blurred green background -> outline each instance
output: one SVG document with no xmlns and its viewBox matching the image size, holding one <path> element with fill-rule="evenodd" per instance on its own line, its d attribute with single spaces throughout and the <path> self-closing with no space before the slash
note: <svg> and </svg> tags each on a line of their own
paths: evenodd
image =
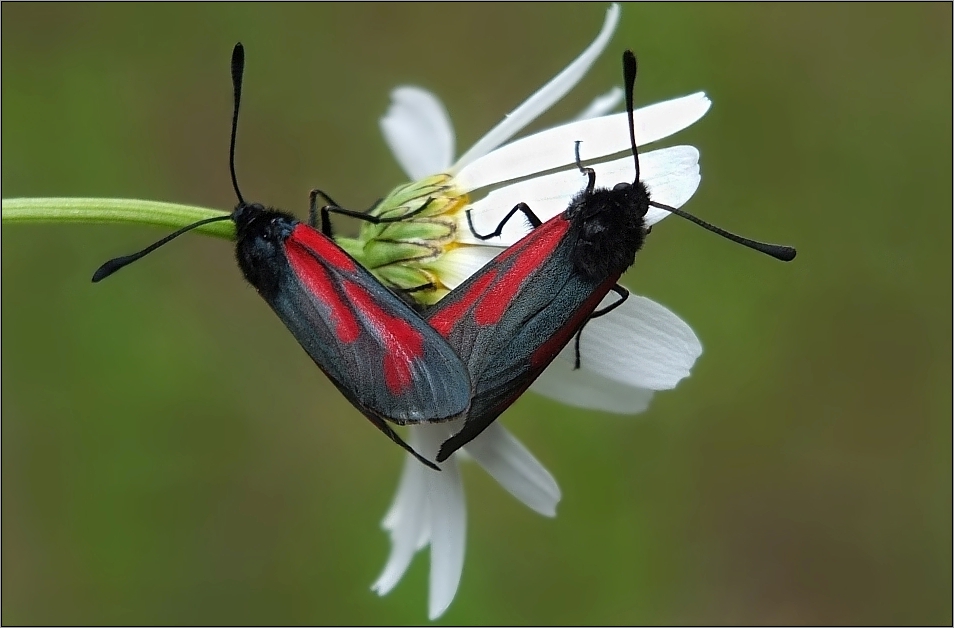
<svg viewBox="0 0 954 628">
<path fill-rule="evenodd" d="M 695 144 L 702 152 L 703 184 L 687 209 L 745 235 L 798 245 L 799 257 L 791 266 L 772 262 L 675 219 L 655 231 L 625 283 L 671 308 L 692 325 L 706 348 L 691 377 L 637 418 L 586 413 L 528 394 L 502 418 L 555 475 L 565 494 L 555 521 L 537 516 L 512 499 L 474 464 L 467 467 L 468 543 L 463 582 L 445 623 L 950 623 L 952 619 L 952 5 L 635 5 L 623 6 L 621 26 L 610 47 L 580 87 L 536 125 L 561 122 L 619 80 L 619 51 L 633 46 L 641 61 L 637 100 L 645 104 L 703 89 L 715 103 L 707 117 L 669 142 Z M 90 273 L 107 258 L 140 248 L 164 233 L 144 226 L 5 226 L 2 231 L 2 623 L 418 623 L 426 621 L 427 554 L 419 555 L 404 581 L 385 599 L 368 591 L 390 549 L 379 523 L 391 500 L 404 454 L 369 425 L 322 376 L 236 269 L 229 242 L 189 237 L 104 285 L 90 285 Z M 377 130 L 391 88 L 400 83 L 421 84 L 443 97 L 458 131 L 458 154 L 580 52 L 597 33 L 607 5 L 2 5 L 2 195 L 134 197 L 230 209 L 234 202 L 226 162 L 231 100 L 228 64 L 231 46 L 241 39 L 249 55 L 237 169 L 246 195 L 305 215 L 308 189 L 320 185 L 348 207 L 365 207 L 404 179 Z"/>
</svg>

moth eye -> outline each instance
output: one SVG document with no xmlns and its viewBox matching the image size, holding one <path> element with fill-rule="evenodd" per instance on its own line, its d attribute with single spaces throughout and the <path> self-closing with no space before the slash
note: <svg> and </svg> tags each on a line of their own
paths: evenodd
<svg viewBox="0 0 954 628">
<path fill-rule="evenodd" d="M 618 183 L 613 187 L 613 191 L 622 191 L 627 189 L 631 187 L 631 184 L 627 182 L 620 182 L 622 183 Z"/>
</svg>

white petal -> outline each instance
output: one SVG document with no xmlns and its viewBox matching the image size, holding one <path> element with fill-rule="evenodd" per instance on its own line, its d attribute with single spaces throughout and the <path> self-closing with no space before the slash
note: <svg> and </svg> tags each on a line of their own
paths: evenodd
<svg viewBox="0 0 954 628">
<path fill-rule="evenodd" d="M 571 199 L 585 187 L 587 177 L 574 168 L 517 182 L 492 191 L 471 205 L 471 218 L 478 233 L 492 233 L 506 214 L 519 202 L 525 202 L 542 222 L 548 220 L 566 209 Z M 692 195 L 698 187 L 700 180 L 697 150 L 691 146 L 676 146 L 648 152 L 640 155 L 641 178 L 651 193 L 654 201 L 680 208 Z M 458 221 L 458 242 L 499 246 L 510 246 L 530 231 L 530 224 L 519 215 L 508 221 L 500 237 L 485 242 L 473 236 L 465 214 L 460 214 Z M 598 185 L 610 187 L 622 181 L 633 181 L 635 171 L 633 159 L 629 156 L 606 162 L 589 164 L 596 172 Z M 647 225 L 652 225 L 670 214 L 665 210 L 650 208 L 646 218 Z"/>
<path fill-rule="evenodd" d="M 552 517 L 556 516 L 556 506 L 561 497 L 561 492 L 553 477 L 523 445 L 498 422 L 494 422 L 466 446 L 467 452 L 499 483 L 516 498 L 535 511 L 545 516 Z"/>
<path fill-rule="evenodd" d="M 429 267 L 439 273 L 442 282 L 451 289 L 457 286 L 484 266 L 497 255 L 505 250 L 505 248 L 490 246 L 459 246 L 448 251 L 435 263 Z M 466 234 L 471 235 L 466 225 L 466 219 L 464 219 Z"/>
<path fill-rule="evenodd" d="M 678 146 L 651 152 L 640 156 L 641 179 L 647 188 L 653 201 L 678 208 L 685 204 L 695 193 L 701 181 L 698 162 L 700 153 L 694 146 Z M 650 207 L 645 218 L 646 225 L 651 226 L 671 214 L 666 210 Z"/>
<path fill-rule="evenodd" d="M 570 123 L 543 131 L 508 144 L 476 160 L 461 170 L 455 178 L 462 189 L 469 191 L 557 168 L 564 168 L 575 164 L 575 142 L 581 141 L 581 156 L 584 161 L 596 160 L 630 150 L 627 113 L 622 113 Z M 703 92 L 636 109 L 634 115 L 635 132 L 638 144 L 643 145 L 665 138 L 691 125 L 705 114 L 711 103 Z"/>
<path fill-rule="evenodd" d="M 428 508 L 425 473 L 431 471 L 411 456 L 407 455 L 399 486 L 394 503 L 383 521 L 382 526 L 390 531 L 392 547 L 389 557 L 381 574 L 370 588 L 379 595 L 386 595 L 402 578 L 416 552 L 422 545 L 420 541 L 423 531 L 428 532 Z M 415 446 L 412 438 L 411 445 Z"/>
<path fill-rule="evenodd" d="M 513 111 L 502 121 L 482 138 L 457 161 L 452 170 L 459 170 L 491 151 L 505 142 L 557 102 L 580 81 L 607 45 L 618 23 L 620 10 L 616 3 L 609 8 L 600 32 L 591 45 L 565 69 Z"/>
<path fill-rule="evenodd" d="M 448 517 L 444 511 L 448 508 L 455 510 L 462 506 L 464 498 L 456 461 L 453 457 L 441 465 L 443 472 L 437 473 L 427 468 L 409 454 L 405 460 L 404 467 L 395 500 L 381 525 L 390 532 L 392 547 L 388 560 L 382 573 L 371 588 L 381 596 L 391 591 L 404 575 L 415 553 L 433 542 L 432 530 L 439 532 L 442 538 L 442 547 L 447 545 L 446 539 L 456 533 L 447 529 Z M 462 426 L 463 421 L 455 421 L 433 426 L 412 426 L 409 430 L 408 441 L 411 446 L 425 457 L 433 459 L 443 441 Z M 466 532 L 462 527 L 458 532 L 461 540 L 461 553 Z M 441 590 L 441 600 L 446 599 L 446 592 Z M 452 496 L 447 502 L 441 498 L 448 495 Z M 457 518 L 463 515 L 459 513 L 453 516 Z"/>
<path fill-rule="evenodd" d="M 434 620 L 445 612 L 455 597 L 463 570 L 466 539 L 466 508 L 459 467 L 456 458 L 452 458 L 440 465 L 441 473 L 428 470 L 425 476 L 427 483 L 427 497 L 430 505 L 431 525 L 431 560 L 429 580 L 429 619 Z M 432 460 L 435 456 L 441 443 L 456 431 L 448 428 L 449 424 L 438 424 L 412 428 L 423 432 L 430 443 L 421 446 L 418 452 Z"/>
<path fill-rule="evenodd" d="M 616 108 L 619 103 L 623 100 L 625 95 L 623 89 L 618 86 L 615 86 L 605 94 L 596 98 L 586 109 L 576 116 L 575 120 L 583 120 L 603 116 L 608 114 Z"/>
<path fill-rule="evenodd" d="M 414 458 L 408 454 L 405 459 L 397 491 L 393 503 L 381 523 L 382 530 L 393 531 L 407 518 L 407 514 L 415 510 L 407 507 L 411 504 L 416 504 L 421 499 L 415 494 L 423 492 L 423 483 L 414 471 L 415 467 L 409 463 Z"/>
<path fill-rule="evenodd" d="M 680 380 L 688 376 L 691 368 L 702 351 L 701 344 L 692 329 L 677 316 L 664 307 L 647 298 L 631 294 L 626 301 L 610 313 L 590 321 L 584 329 L 581 339 L 580 359 L 582 368 L 601 376 L 630 386 L 652 390 L 664 390 L 674 388 Z M 572 342 L 560 355 L 558 359 L 572 364 L 574 356 Z M 601 308 L 619 299 L 611 292 L 601 304 Z"/>
<path fill-rule="evenodd" d="M 447 170 L 452 163 L 455 147 L 455 136 L 449 117 L 441 101 L 429 91 L 413 86 L 400 86 L 391 92 L 392 101 L 388 110 L 379 122 L 386 141 L 399 163 L 412 181 Z"/>
<path fill-rule="evenodd" d="M 634 387 L 608 379 L 586 369 L 573 370 L 572 354 L 570 360 L 556 359 L 540 376 L 529 389 L 564 404 L 576 407 L 621 414 L 635 414 L 646 410 L 654 392 Z M 568 349 L 573 350 L 571 345 Z"/>
</svg>

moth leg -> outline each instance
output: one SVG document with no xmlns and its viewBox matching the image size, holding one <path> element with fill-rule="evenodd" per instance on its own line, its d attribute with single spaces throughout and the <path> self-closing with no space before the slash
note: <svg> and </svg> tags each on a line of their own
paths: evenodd
<svg viewBox="0 0 954 628">
<path fill-rule="evenodd" d="M 380 417 L 373 417 L 366 415 L 372 423 L 394 442 L 400 446 L 426 466 L 436 471 L 440 471 L 440 468 L 434 463 L 425 458 L 417 452 L 408 444 L 388 425 Z"/>
<path fill-rule="evenodd" d="M 424 211 L 434 200 L 434 198 L 428 198 L 421 206 L 407 213 L 397 216 L 389 218 L 384 218 L 357 211 L 349 210 L 333 205 L 328 205 L 322 208 L 322 212 L 327 213 L 335 213 L 358 219 L 373 224 L 385 224 L 403 221 L 416 215 Z M 380 201 L 371 208 L 377 207 Z"/>
<path fill-rule="evenodd" d="M 579 170 L 588 177 L 588 183 L 586 189 L 586 195 L 592 194 L 595 188 L 596 178 L 595 170 L 591 168 L 583 166 L 580 156 L 580 147 L 581 141 L 575 141 L 575 156 L 576 164 Z"/>
<path fill-rule="evenodd" d="M 410 288 L 403 288 L 395 286 L 389 286 L 390 289 L 414 310 L 419 313 L 423 312 L 426 306 L 416 301 L 411 295 L 418 292 L 423 292 L 436 289 L 436 285 L 432 281 L 424 284 Z"/>
<path fill-rule="evenodd" d="M 397 216 L 389 218 L 383 218 L 371 215 L 363 214 L 356 214 L 352 212 L 339 212 L 336 210 L 330 210 L 364 220 L 373 224 L 384 224 L 400 222 L 419 214 L 426 210 L 435 199 L 430 196 L 426 201 L 417 208 L 407 213 Z M 380 199 L 372 208 L 376 207 L 380 203 Z"/>
<path fill-rule="evenodd" d="M 419 207 L 409 212 L 396 217 L 384 218 L 372 215 L 368 213 L 380 204 L 381 199 L 375 202 L 367 212 L 356 211 L 343 208 L 321 190 L 313 189 L 310 194 L 309 224 L 314 228 L 318 228 L 319 220 L 317 214 L 320 213 L 321 232 L 330 237 L 330 225 L 329 214 L 334 213 L 357 219 L 374 224 L 384 224 L 403 221 L 424 211 L 433 202 L 434 198 L 429 198 Z M 326 201 L 326 205 L 318 209 L 317 200 L 319 196 Z"/>
<path fill-rule="evenodd" d="M 581 365 L 580 349 L 582 332 L 588 322 L 593 319 L 609 313 L 618 307 L 628 299 L 630 293 L 627 289 L 616 283 L 611 289 L 621 298 L 619 300 L 611 304 L 600 310 L 594 311 L 587 319 L 576 334 L 574 347 L 575 349 L 574 370 L 578 370 Z"/>
<path fill-rule="evenodd" d="M 587 318 L 589 320 L 603 316 L 614 310 L 627 300 L 631 293 L 626 288 L 619 285 L 620 284 L 616 284 L 610 289 L 620 297 L 619 300 L 611 304 L 600 310 L 595 311 Z"/>
<path fill-rule="evenodd" d="M 531 227 L 535 229 L 543 223 L 534 213 L 527 204 L 521 202 L 514 207 L 500 222 L 494 232 L 484 235 L 478 234 L 473 224 L 471 210 L 466 211 L 468 225 L 472 234 L 477 238 L 481 240 L 486 240 L 500 236 L 505 225 L 517 212 L 521 213 L 525 216 Z"/>
<path fill-rule="evenodd" d="M 336 207 L 340 207 L 340 205 L 335 201 L 326 193 L 320 189 L 314 188 L 310 193 L 310 197 L 311 205 L 316 205 L 315 201 L 317 197 L 320 197 L 324 200 L 326 205 Z"/>
<path fill-rule="evenodd" d="M 333 237 L 328 207 L 339 207 L 326 193 L 318 189 L 313 189 L 309 195 L 309 226 L 316 229 L 329 238 Z M 320 196 L 327 204 L 319 210 L 318 205 L 318 199 Z"/>
<path fill-rule="evenodd" d="M 321 197 L 325 202 L 326 206 L 338 209 L 344 209 L 326 193 L 319 189 L 313 189 L 312 194 Z M 364 212 L 365 214 L 369 213 L 379 206 L 383 200 L 383 198 L 379 198 Z M 316 221 L 315 224 L 311 224 L 310 226 L 314 227 L 318 224 Z"/>
<path fill-rule="evenodd" d="M 407 294 L 430 290 L 437 288 L 433 282 L 429 282 L 424 284 L 410 288 L 402 288 L 398 290 Z"/>
</svg>

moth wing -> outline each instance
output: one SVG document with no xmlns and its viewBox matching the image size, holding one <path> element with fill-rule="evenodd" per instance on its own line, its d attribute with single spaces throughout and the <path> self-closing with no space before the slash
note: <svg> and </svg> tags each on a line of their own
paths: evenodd
<svg viewBox="0 0 954 628">
<path fill-rule="evenodd" d="M 292 273 L 285 273 L 289 284 L 280 292 L 283 302 L 273 306 L 310 356 L 344 394 L 363 411 L 399 424 L 441 421 L 456 418 L 469 408 L 471 385 L 467 368 L 450 345 L 403 301 L 385 288 L 367 271 L 328 238 L 307 226 L 298 224 L 285 242 L 285 253 Z"/>
<path fill-rule="evenodd" d="M 533 231 L 486 265 L 426 312 L 427 321 L 448 340 L 467 365 L 474 390 L 473 398 L 462 429 L 442 445 L 437 461 L 442 461 L 485 429 L 525 391 L 571 339 L 616 280 L 595 284 L 567 270 L 573 243 L 568 238 L 569 222 L 557 216 Z"/>
</svg>

